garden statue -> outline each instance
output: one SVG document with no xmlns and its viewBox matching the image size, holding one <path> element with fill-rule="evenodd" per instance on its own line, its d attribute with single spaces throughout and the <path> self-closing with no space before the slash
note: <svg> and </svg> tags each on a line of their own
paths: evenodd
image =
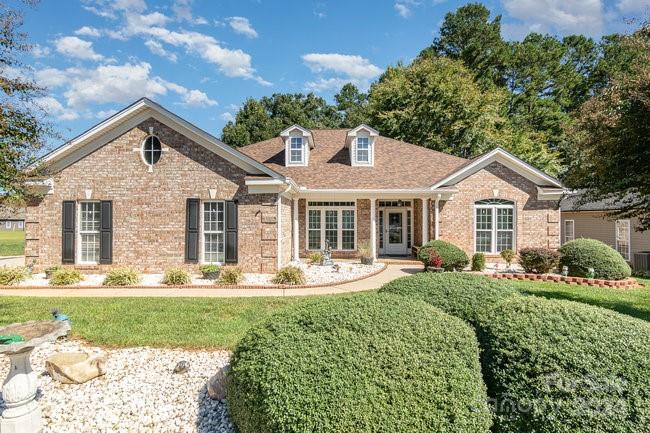
<svg viewBox="0 0 650 433">
<path fill-rule="evenodd" d="M 332 254 L 331 247 L 329 240 L 325 239 L 325 248 L 323 252 L 322 265 L 329 266 L 333 265 L 334 263 L 331 258 Z"/>
<path fill-rule="evenodd" d="M 568 277 L 568 266 L 563 266 L 562 268 L 561 275 L 566 277 L 567 275 Z"/>
<path fill-rule="evenodd" d="M 32 369 L 30 361 L 30 355 L 33 349 L 43 343 L 55 341 L 59 337 L 64 336 L 70 331 L 70 325 L 68 321 L 32 321 L 23 323 L 16 323 L 0 329 L 0 335 L 22 337 L 11 339 L 4 344 L 0 344 L 0 353 L 8 356 L 10 360 L 10 366 L 9 373 L 2 386 L 2 391 L 5 407 L 0 416 L 0 433 L 36 433 L 42 430 L 41 408 L 35 398 L 37 391 L 37 375 Z"/>
</svg>

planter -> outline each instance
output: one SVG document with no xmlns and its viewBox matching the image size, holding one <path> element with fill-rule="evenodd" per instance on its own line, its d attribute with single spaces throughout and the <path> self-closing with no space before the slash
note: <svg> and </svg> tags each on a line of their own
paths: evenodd
<svg viewBox="0 0 650 433">
<path fill-rule="evenodd" d="M 212 280 L 217 280 L 219 277 L 220 271 L 214 271 L 210 272 L 203 272 L 202 275 L 203 279 Z"/>
<path fill-rule="evenodd" d="M 372 265 L 374 262 L 374 258 L 372 257 L 361 257 L 360 259 L 362 264 L 365 265 Z"/>
</svg>

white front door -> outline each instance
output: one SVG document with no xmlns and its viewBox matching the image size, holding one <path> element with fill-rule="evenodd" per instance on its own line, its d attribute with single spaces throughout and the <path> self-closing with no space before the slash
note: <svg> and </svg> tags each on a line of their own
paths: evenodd
<svg viewBox="0 0 650 433">
<path fill-rule="evenodd" d="M 385 253 L 391 255 L 407 255 L 406 210 L 385 210 L 384 224 Z"/>
</svg>

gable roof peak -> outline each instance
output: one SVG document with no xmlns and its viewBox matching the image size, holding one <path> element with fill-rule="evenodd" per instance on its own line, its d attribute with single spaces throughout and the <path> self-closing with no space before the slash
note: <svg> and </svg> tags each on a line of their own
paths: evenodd
<svg viewBox="0 0 650 433">
<path fill-rule="evenodd" d="M 365 124 L 362 124 L 350 130 L 347 134 L 348 137 L 353 137 L 357 135 L 359 131 L 364 130 L 368 132 L 370 136 L 379 136 L 379 132 L 375 129 Z"/>
</svg>

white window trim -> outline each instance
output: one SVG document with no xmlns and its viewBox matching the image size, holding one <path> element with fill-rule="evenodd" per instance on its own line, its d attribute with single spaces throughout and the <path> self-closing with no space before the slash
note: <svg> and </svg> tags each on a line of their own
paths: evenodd
<svg viewBox="0 0 650 433">
<path fill-rule="evenodd" d="M 294 126 L 295 127 L 286 130 L 281 133 L 281 137 L 283 138 L 285 147 L 285 166 L 308 166 L 310 146 L 310 135 L 300 127 Z M 291 138 L 302 138 L 302 162 L 291 162 L 290 158 L 291 154 Z"/>
<path fill-rule="evenodd" d="M 342 248 L 332 249 L 332 251 L 356 251 L 358 246 L 358 242 L 357 238 L 359 221 L 358 220 L 356 209 L 357 202 L 355 201 L 353 206 L 310 206 L 307 200 L 305 216 L 305 249 L 308 251 L 322 251 L 325 246 L 325 233 L 326 229 L 325 212 L 327 210 L 337 210 L 337 246 L 342 247 L 342 234 L 343 230 L 342 225 L 343 224 L 342 215 L 342 210 L 352 210 L 353 212 L 355 225 L 354 226 L 354 249 L 344 249 Z M 321 216 L 320 239 L 320 249 L 309 249 L 309 210 L 319 210 Z"/>
<path fill-rule="evenodd" d="M 353 144 L 353 166 L 374 166 L 374 138 L 369 135 L 361 134 L 355 138 Z M 359 138 L 366 138 L 368 141 L 368 161 L 359 161 L 358 156 L 358 146 L 357 142 Z"/>
<path fill-rule="evenodd" d="M 12 222 L 10 220 L 6 220 L 8 221 L 5 221 L 5 229 L 9 230 L 10 229 L 12 228 Z"/>
<path fill-rule="evenodd" d="M 81 259 L 82 255 L 82 244 L 81 237 L 82 233 L 81 228 L 82 203 L 99 203 L 99 200 L 83 200 L 76 203 L 76 225 L 75 230 L 76 234 L 75 239 L 76 237 L 76 264 L 83 265 L 97 265 L 99 262 L 99 256 L 97 261 L 84 261 Z M 84 234 L 89 233 L 97 233 L 101 238 L 101 208 L 100 210 L 100 229 L 96 232 L 91 232 L 85 231 Z M 101 253 L 101 243 L 100 245 L 100 255 Z"/>
<path fill-rule="evenodd" d="M 505 208 L 513 210 L 513 227 L 512 231 L 513 235 L 513 243 L 512 247 L 513 251 L 517 252 L 517 213 L 516 204 L 514 201 L 512 205 L 498 204 L 489 204 L 481 205 L 473 204 L 472 208 L 473 210 L 473 218 L 474 222 L 473 227 L 473 233 L 474 245 L 473 249 L 474 253 L 480 252 L 484 254 L 493 255 L 499 255 L 501 252 L 496 251 L 497 245 L 497 233 L 496 208 Z M 480 208 L 485 208 L 492 209 L 492 227 L 491 231 L 492 233 L 491 252 L 477 251 L 477 225 L 476 210 Z M 503 232 L 508 230 L 499 230 Z"/>
<path fill-rule="evenodd" d="M 562 244 L 575 240 L 575 220 L 571 219 L 566 219 L 567 220 L 564 220 L 563 232 L 564 230 L 563 236 L 563 240 Z M 570 239 L 567 235 L 567 223 L 571 223 L 571 231 L 572 235 Z"/>
<path fill-rule="evenodd" d="M 615 240 L 616 244 L 615 245 L 616 249 L 620 254 L 619 247 L 619 239 L 618 234 L 619 232 L 618 227 L 619 223 L 623 223 L 623 222 L 627 223 L 627 258 L 623 257 L 628 263 L 631 259 L 631 223 L 629 219 L 620 219 L 615 221 Z"/>
<path fill-rule="evenodd" d="M 210 262 L 205 260 L 205 241 L 204 218 L 204 213 L 205 211 L 204 204 L 209 203 L 223 203 L 223 207 L 224 213 L 223 219 L 224 228 L 222 232 L 224 241 L 224 260 L 225 262 L 225 257 L 226 241 L 225 237 L 226 213 L 226 204 L 224 200 L 201 200 L 200 203 L 200 215 L 199 222 L 200 228 L 199 233 L 200 237 L 199 256 L 199 264 L 214 264 L 222 266 L 224 262 Z M 220 233 L 217 231 L 211 231 L 208 233 Z"/>
</svg>

